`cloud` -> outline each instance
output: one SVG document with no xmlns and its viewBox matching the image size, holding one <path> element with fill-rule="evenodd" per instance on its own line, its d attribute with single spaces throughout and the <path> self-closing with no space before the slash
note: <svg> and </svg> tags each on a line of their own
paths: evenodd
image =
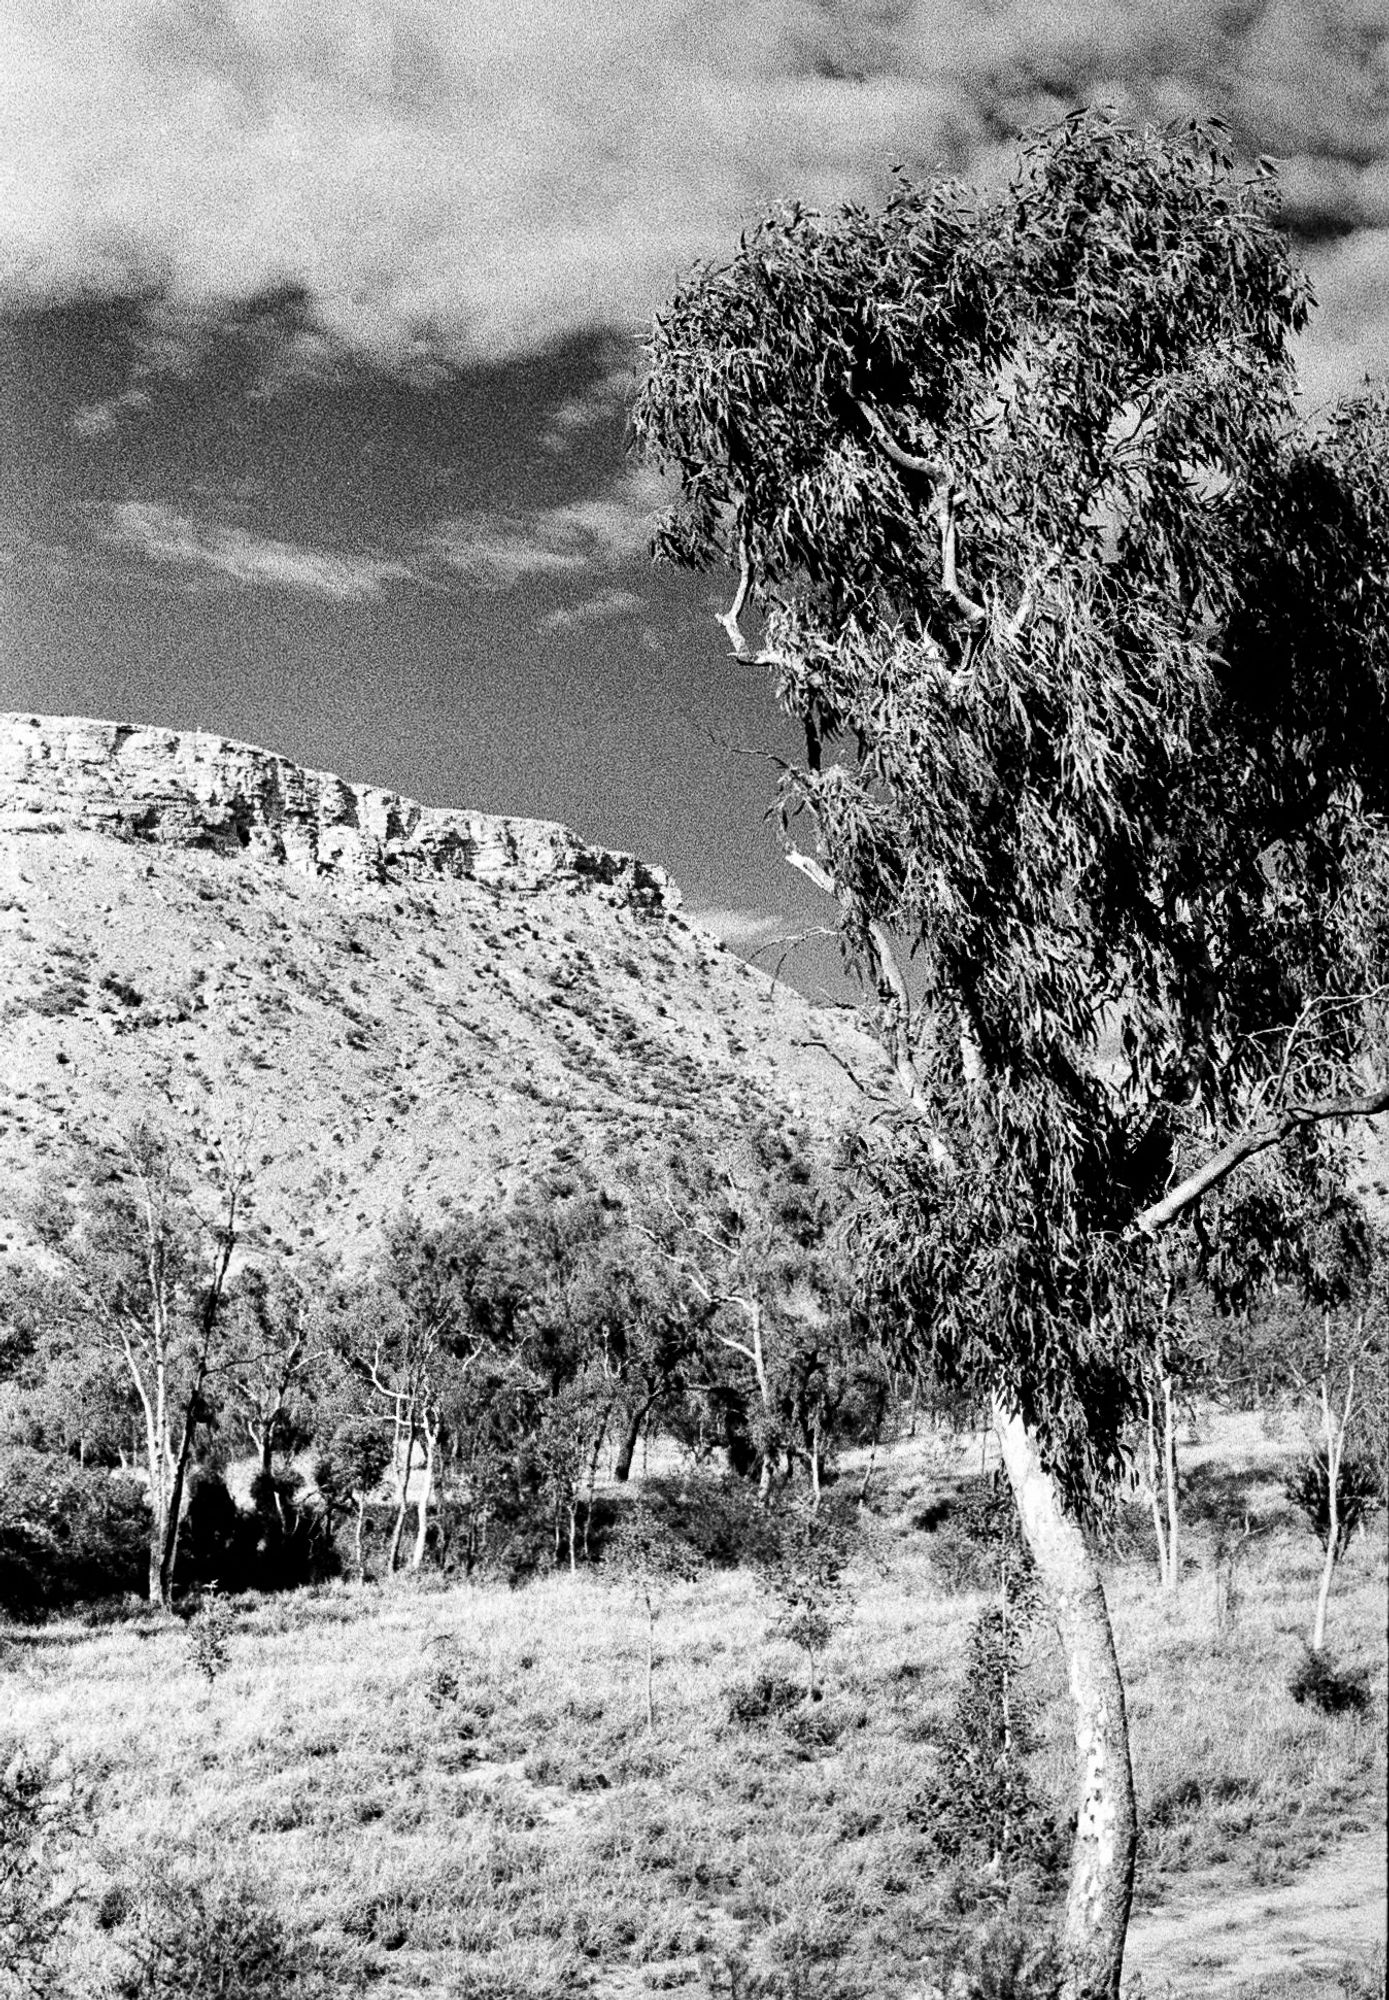
<svg viewBox="0 0 1389 2000">
<path fill-rule="evenodd" d="M 8 0 L 0 23 L 0 298 L 11 303 L 130 290 L 158 293 L 190 314 L 281 287 L 301 287 L 328 334 L 394 366 L 431 354 L 469 361 L 531 350 L 592 325 L 638 328 L 694 257 L 725 253 L 746 216 L 787 193 L 818 203 L 874 194 L 890 161 L 990 173 L 1007 157 L 1017 128 L 1102 97 L 1149 117 L 1224 116 L 1240 149 L 1288 159 L 1290 213 L 1311 239 L 1340 238 L 1389 226 L 1383 0 L 966 0 L 944 12 L 936 0 L 704 0 L 617 0 L 581 9 L 564 0 L 137 0 Z"/>
<path fill-rule="evenodd" d="M 783 914 L 770 913 L 764 910 L 714 907 L 707 909 L 689 910 L 685 913 L 692 923 L 709 931 L 731 947 L 745 951 L 755 946 L 769 943 L 786 932 L 788 922 Z"/>
<path fill-rule="evenodd" d="M 552 456 L 564 456 L 583 444 L 596 429 L 613 426 L 635 396 L 640 374 L 632 348 L 626 343 L 615 347 L 609 364 L 582 393 L 568 397 L 552 411 L 547 427 L 540 439 L 541 447 Z"/>
<path fill-rule="evenodd" d="M 409 578 L 413 572 L 400 563 L 325 552 L 278 540 L 258 538 L 235 526 L 199 523 L 163 503 L 131 500 L 114 506 L 101 538 L 109 545 L 134 552 L 154 563 L 184 572 L 191 588 L 209 573 L 245 587 L 277 588 L 322 597 L 338 603 L 361 602 L 379 597 L 388 582 Z"/>
<path fill-rule="evenodd" d="M 627 590 L 608 590 L 571 606 L 558 607 L 539 620 L 537 628 L 541 633 L 563 633 L 624 616 L 641 607 L 643 600 L 634 592 Z"/>
<path fill-rule="evenodd" d="M 148 411 L 152 400 L 147 391 L 131 388 L 104 400 L 79 406 L 69 418 L 69 427 L 73 434 L 83 441 L 94 441 L 113 435 L 125 419 L 141 415 Z"/>
<path fill-rule="evenodd" d="M 446 519 L 435 526 L 424 552 L 426 560 L 460 574 L 481 589 L 508 590 L 528 578 L 608 569 L 647 551 L 654 518 L 663 503 L 664 484 L 648 470 L 631 470 L 600 494 L 546 509 L 507 515 L 478 511 Z"/>
</svg>

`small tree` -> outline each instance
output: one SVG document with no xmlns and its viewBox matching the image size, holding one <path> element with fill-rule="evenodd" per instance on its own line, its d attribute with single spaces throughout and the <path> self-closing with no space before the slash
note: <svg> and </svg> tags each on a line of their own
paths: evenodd
<svg viewBox="0 0 1389 2000">
<path fill-rule="evenodd" d="M 817 1699 L 815 1669 L 835 1630 L 846 1615 L 850 1601 L 846 1574 L 856 1525 L 847 1509 L 820 1509 L 813 1497 L 768 1519 L 752 1543 L 758 1565 L 781 1610 L 777 1632 L 806 1656 L 806 1706 Z"/>
<path fill-rule="evenodd" d="M 697 1549 L 643 1496 L 625 1508 L 604 1550 L 604 1565 L 611 1568 L 642 1604 L 646 1618 L 644 1697 L 645 1726 L 649 1732 L 654 1726 L 655 1631 L 657 1618 L 673 1591 L 695 1581 L 703 1569 L 702 1559 Z"/>
<path fill-rule="evenodd" d="M 1356 1394 L 1365 1402 L 1367 1381 L 1374 1384 L 1377 1361 L 1382 1366 L 1385 1338 L 1385 1294 L 1381 1284 L 1369 1298 L 1337 1309 L 1327 1306 L 1321 1313 L 1320 1341 L 1310 1370 L 1320 1429 L 1318 1444 L 1288 1482 L 1289 1496 L 1305 1514 L 1325 1551 L 1309 1643 L 1314 1654 L 1324 1650 L 1329 1599 L 1334 1573 L 1358 1524 L 1380 1503 L 1380 1480 L 1368 1451 L 1355 1452 L 1356 1420 L 1363 1415 Z M 1383 1410 L 1372 1412 L 1361 1433 L 1385 1422 Z"/>
<path fill-rule="evenodd" d="M 316 1470 L 320 1490 L 330 1495 L 340 1490 L 355 1499 L 354 1566 L 358 1583 L 365 1579 L 364 1531 L 367 1501 L 381 1481 L 392 1458 L 393 1442 L 378 1419 L 356 1416 L 345 1419 L 334 1432 Z"/>
</svg>

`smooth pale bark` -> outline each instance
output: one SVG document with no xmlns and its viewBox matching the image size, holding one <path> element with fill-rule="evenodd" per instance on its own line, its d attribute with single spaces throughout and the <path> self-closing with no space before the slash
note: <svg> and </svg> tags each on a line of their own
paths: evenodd
<svg viewBox="0 0 1389 2000">
<path fill-rule="evenodd" d="M 1123 1953 L 1132 1894 L 1137 1841 L 1137 1824 L 1124 1696 L 1099 1569 L 1078 1524 L 1063 1510 L 1054 1481 L 1044 1468 L 1034 1439 L 1021 1418 L 995 1407 L 995 1425 L 1023 1530 L 1066 1657 L 1073 1706 L 1078 1778 L 1077 1821 L 1062 1941 L 1063 2000 L 1118 2000 Z"/>
<path fill-rule="evenodd" d="M 1165 1589 L 1169 1583 L 1169 1565 L 1166 1527 L 1161 1500 L 1161 1479 L 1159 1469 L 1159 1453 L 1157 1444 L 1155 1410 L 1153 1397 L 1150 1392 L 1147 1397 L 1147 1440 L 1151 1506 L 1158 1557 L 1160 1581 Z"/>
<path fill-rule="evenodd" d="M 417 1497 L 417 1525 L 410 1567 L 418 1572 L 426 1554 L 430 1507 L 433 1494 L 438 1431 L 426 1421 L 423 1429 L 424 1441 L 424 1461 L 421 1487 Z"/>
<path fill-rule="evenodd" d="M 1168 1588 L 1176 1590 L 1180 1582 L 1180 1522 L 1178 1496 L 1176 1442 L 1176 1416 L 1172 1380 L 1166 1375 L 1163 1380 L 1164 1416 L 1164 1471 L 1168 1524 Z"/>
<path fill-rule="evenodd" d="M 1320 1396 L 1328 1477 L 1328 1503 L 1327 1542 L 1316 1607 L 1311 1645 L 1313 1651 L 1319 1653 L 1324 1649 L 1330 1589 L 1339 1555 L 1340 1527 L 1339 1488 L 1347 1432 L 1353 1405 L 1356 1370 L 1354 1363 L 1349 1369 L 1344 1407 L 1338 1420 L 1332 1408 L 1329 1383 L 1331 1367 L 1331 1341 L 1330 1316 L 1326 1314 L 1324 1338 L 1325 1359 L 1320 1387 Z"/>
<path fill-rule="evenodd" d="M 412 1407 L 408 1421 L 402 1428 L 405 1439 L 403 1467 L 400 1473 L 396 1515 L 389 1552 L 387 1573 L 394 1576 L 399 1566 L 405 1524 L 409 1503 L 408 1492 L 417 1434 L 415 1414 Z"/>
</svg>

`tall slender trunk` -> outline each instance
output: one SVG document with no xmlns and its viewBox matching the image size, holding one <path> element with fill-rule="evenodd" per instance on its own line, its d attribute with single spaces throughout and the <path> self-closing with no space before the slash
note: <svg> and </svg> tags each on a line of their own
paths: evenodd
<svg viewBox="0 0 1389 2000">
<path fill-rule="evenodd" d="M 207 1375 L 208 1363 L 205 1355 L 199 1362 L 194 1383 L 186 1402 L 178 1452 L 173 1463 L 173 1474 L 168 1501 L 159 1574 L 159 1599 L 166 1609 L 171 1604 L 173 1580 L 181 1522 L 183 1497 L 197 1424 L 202 1391 Z"/>
<path fill-rule="evenodd" d="M 1353 1363 L 1349 1370 L 1344 1408 L 1338 1421 L 1332 1409 L 1329 1384 L 1331 1345 L 1330 1314 L 1324 1318 L 1325 1361 L 1320 1388 L 1328 1483 L 1327 1543 L 1318 1593 L 1311 1645 L 1314 1652 L 1324 1649 L 1330 1588 L 1340 1551 L 1339 1483 L 1346 1436 L 1353 1404 L 1356 1370 Z"/>
<path fill-rule="evenodd" d="M 595 1434 L 587 1466 L 585 1484 L 585 1505 L 582 1544 L 585 1561 L 590 1559 L 590 1529 L 592 1520 L 597 1473 L 602 1451 L 614 1405 L 611 1401 L 605 1408 Z"/>
<path fill-rule="evenodd" d="M 1168 1533 L 1167 1541 L 1168 1557 L 1167 1587 L 1175 1591 L 1180 1583 L 1180 1527 L 1176 1441 L 1176 1415 L 1172 1378 L 1165 1374 L 1162 1383 L 1164 1406 L 1164 1452 L 1163 1457 Z"/>
<path fill-rule="evenodd" d="M 358 1494 L 357 1514 L 354 1537 L 354 1552 L 356 1577 L 359 1584 L 364 1581 L 364 1530 L 366 1506 L 366 1491 L 361 1489 Z"/>
<path fill-rule="evenodd" d="M 409 1502 L 409 1483 L 417 1434 L 415 1415 L 413 1409 L 405 1427 L 405 1446 L 403 1466 L 400 1474 L 397 1509 L 388 1558 L 388 1574 L 393 1575 L 398 1571 L 406 1516 Z"/>
<path fill-rule="evenodd" d="M 417 1571 L 421 1568 L 426 1550 L 430 1505 L 434 1482 L 436 1439 L 437 1434 L 426 1421 L 424 1428 L 424 1451 L 423 1482 L 417 1498 L 417 1526 L 410 1567 Z"/>
<path fill-rule="evenodd" d="M 1150 1392 L 1146 1397 L 1147 1420 L 1147 1441 L 1151 1507 L 1158 1557 L 1160 1583 L 1165 1589 L 1169 1583 L 1169 1552 L 1161 1491 L 1162 1481 L 1156 1431 L 1155 1403 Z"/>
<path fill-rule="evenodd" d="M 1021 1418 L 995 1405 L 995 1426 L 1026 1539 L 1066 1656 L 1073 1704 L 1077 1763 L 1077 1820 L 1062 1940 L 1063 2000 L 1117 2000 L 1132 1892 L 1137 1841 L 1137 1826 L 1124 1695 L 1101 1578 L 1079 1525 L 1063 1511 L 1054 1481 L 1042 1465 L 1036 1442 Z"/>
</svg>

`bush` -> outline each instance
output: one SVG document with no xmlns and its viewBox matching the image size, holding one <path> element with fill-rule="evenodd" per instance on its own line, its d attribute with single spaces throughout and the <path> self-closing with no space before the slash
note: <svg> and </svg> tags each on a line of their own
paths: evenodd
<svg viewBox="0 0 1389 2000">
<path fill-rule="evenodd" d="M 0 1996 L 33 1996 L 60 1989 L 56 1966 L 68 1903 L 58 1887 L 58 1849 L 75 1837 L 77 1815 L 69 1787 L 56 1772 L 54 1758 L 37 1756 L 10 1744 L 0 1743 Z"/>
<path fill-rule="evenodd" d="M 736 1685 L 727 1691 L 728 1716 L 732 1722 L 741 1726 L 755 1725 L 788 1714 L 804 1701 L 804 1689 L 788 1677 L 765 1671 L 750 1682 Z"/>
<path fill-rule="evenodd" d="M 1330 1654 L 1307 1646 L 1298 1667 L 1289 1682 L 1289 1691 L 1299 1704 L 1309 1704 L 1328 1714 L 1361 1713 L 1369 1706 L 1370 1698 L 1368 1668 L 1339 1668 Z"/>
<path fill-rule="evenodd" d="M 1061 1975 L 1055 1940 L 1046 1926 L 1026 1910 L 1007 1910 L 953 1940 L 937 1973 L 937 1983 L 956 2000 L 1054 2000 L 1060 1989 Z"/>
<path fill-rule="evenodd" d="M 282 2000 L 290 1993 L 311 1990 L 312 1967 L 305 1952 L 289 1937 L 279 1916 L 248 1877 L 200 1878 L 183 1867 L 155 1866 L 144 1879 L 112 1901 L 112 1929 L 119 1929 L 126 1960 L 113 1984 L 118 2000 L 245 2000 Z"/>
<path fill-rule="evenodd" d="M 64 1456 L 13 1446 L 4 1452 L 0 1470 L 0 1610 L 14 1619 L 36 1620 L 84 1599 L 104 1598 L 146 1590 L 148 1571 L 149 1513 L 143 1487 L 134 1480 L 82 1467 Z"/>
</svg>

